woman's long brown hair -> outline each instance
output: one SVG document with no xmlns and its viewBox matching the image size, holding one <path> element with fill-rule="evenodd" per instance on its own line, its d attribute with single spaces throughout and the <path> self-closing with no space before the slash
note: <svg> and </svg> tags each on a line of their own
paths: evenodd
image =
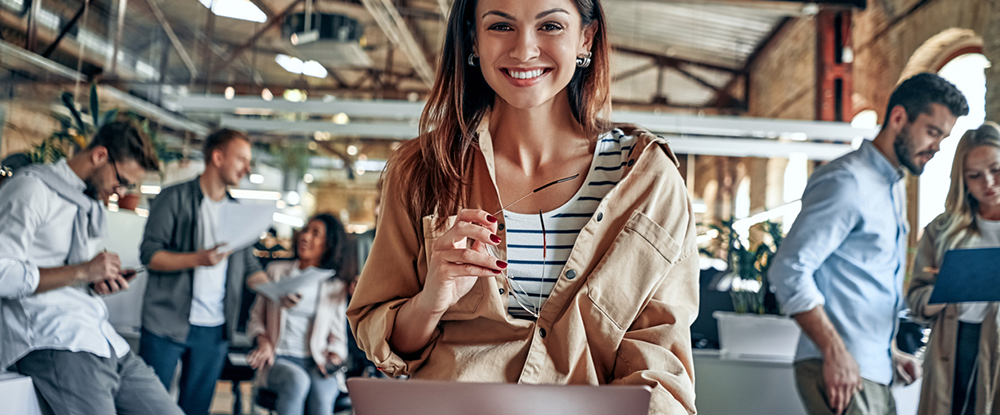
<svg viewBox="0 0 1000 415">
<path fill-rule="evenodd" d="M 473 53 L 477 0 L 456 0 L 452 6 L 438 72 L 420 120 L 420 137 L 403 144 L 390 159 L 386 170 L 379 183 L 381 189 L 387 180 L 400 192 L 386 197 L 399 197 L 415 220 L 438 211 L 443 219 L 436 226 L 442 226 L 448 215 L 456 214 L 467 196 L 465 177 L 471 168 L 474 146 L 479 145 L 475 131 L 483 117 L 492 107 L 496 94 L 486 82 L 479 67 L 467 65 L 467 57 Z M 610 43 L 607 38 L 606 19 L 599 0 L 573 0 L 581 16 L 583 29 L 592 24 L 597 25 L 591 49 L 592 63 L 588 68 L 577 68 L 567 88 L 573 116 L 593 140 L 609 126 L 603 117 L 610 109 Z"/>
</svg>

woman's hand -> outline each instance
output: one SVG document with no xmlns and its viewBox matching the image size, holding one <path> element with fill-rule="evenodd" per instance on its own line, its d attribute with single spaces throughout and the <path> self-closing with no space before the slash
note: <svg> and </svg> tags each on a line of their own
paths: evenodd
<svg viewBox="0 0 1000 415">
<path fill-rule="evenodd" d="M 293 293 L 287 295 L 280 298 L 280 307 L 288 309 L 293 307 L 301 300 L 302 296 L 300 293 Z"/>
<path fill-rule="evenodd" d="M 343 363 L 343 359 L 338 355 L 336 353 L 327 351 L 326 354 L 326 364 L 318 367 L 319 370 L 324 377 L 328 377 L 335 373 L 331 373 L 328 369 L 333 370 L 337 370 L 337 367 Z"/>
<path fill-rule="evenodd" d="M 247 359 L 248 362 L 251 367 L 258 370 L 266 366 L 273 365 L 275 358 L 275 352 L 274 347 L 268 339 L 262 336 L 257 338 L 257 347 L 250 352 Z"/>
<path fill-rule="evenodd" d="M 937 315 L 945 309 L 946 304 L 929 304 L 924 306 L 923 314 L 928 317 L 932 317 Z M 926 273 L 933 274 L 935 275 L 939 273 L 939 269 L 931 267 L 924 267 L 922 271 Z"/>
<path fill-rule="evenodd" d="M 494 234 L 497 230 L 497 219 L 485 211 L 476 209 L 461 210 L 454 225 L 426 248 L 430 250 L 430 259 L 426 281 L 420 294 L 415 299 L 421 309 L 433 315 L 441 315 L 471 290 L 479 277 L 496 277 L 508 264 L 498 260 L 486 252 L 485 244 L 497 245 L 502 241 Z"/>
</svg>

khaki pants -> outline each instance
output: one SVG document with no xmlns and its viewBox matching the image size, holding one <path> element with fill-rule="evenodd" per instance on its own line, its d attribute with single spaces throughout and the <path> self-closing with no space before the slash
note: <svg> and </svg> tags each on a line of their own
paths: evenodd
<svg viewBox="0 0 1000 415">
<path fill-rule="evenodd" d="M 819 358 L 795 362 L 794 367 L 797 387 L 807 413 L 811 415 L 832 415 L 836 413 L 830 408 L 826 394 L 826 389 L 822 371 L 823 363 Z M 896 411 L 894 399 L 889 387 L 863 378 L 863 390 L 855 393 L 844 415 L 895 415 Z"/>
</svg>

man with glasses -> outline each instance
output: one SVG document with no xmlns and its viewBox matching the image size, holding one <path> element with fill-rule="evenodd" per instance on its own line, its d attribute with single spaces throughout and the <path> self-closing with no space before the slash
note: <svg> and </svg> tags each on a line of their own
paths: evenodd
<svg viewBox="0 0 1000 415">
<path fill-rule="evenodd" d="M 62 160 L 52 165 L 35 165 L 22 168 L 0 188 L 0 354 L 0 367 L 31 377 L 45 411 L 55 414 L 180 414 L 150 368 L 130 352 L 129 346 L 108 322 L 108 310 L 98 295 L 127 289 L 135 270 L 123 270 L 116 253 L 94 252 L 107 231 L 103 204 L 114 193 L 120 194 L 142 181 L 147 171 L 159 170 L 159 162 L 150 140 L 132 122 L 113 122 L 102 127 L 87 148 L 68 160 Z"/>
<path fill-rule="evenodd" d="M 244 284 L 247 280 L 268 281 L 251 246 L 230 253 L 216 236 L 222 204 L 234 202 L 228 191 L 229 187 L 236 186 L 249 171 L 252 153 L 250 140 L 242 133 L 228 129 L 222 129 L 208 136 L 204 141 L 205 172 L 194 180 L 165 188 L 152 203 L 141 247 L 141 260 L 151 272 L 143 303 L 140 355 L 154 370 L 164 386 L 170 387 L 178 360 L 183 361 L 178 404 L 187 415 L 208 414 L 216 383 L 226 359 L 229 341 L 236 332 Z"/>
</svg>

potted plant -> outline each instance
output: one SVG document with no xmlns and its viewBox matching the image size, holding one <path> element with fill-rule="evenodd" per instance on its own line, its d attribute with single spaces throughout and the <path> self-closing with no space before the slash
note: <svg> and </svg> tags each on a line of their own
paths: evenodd
<svg viewBox="0 0 1000 415">
<path fill-rule="evenodd" d="M 767 272 L 782 240 L 781 225 L 768 221 L 741 229 L 737 221 L 724 221 L 722 227 L 712 226 L 720 235 L 718 242 L 723 248 L 730 273 L 726 278 L 730 281 L 729 290 L 735 312 L 716 311 L 712 314 L 718 321 L 720 346 L 723 356 L 732 358 L 789 361 L 793 358 L 800 330 L 794 321 L 782 315 L 767 277 Z M 711 250 L 701 251 L 711 255 Z M 741 234 L 737 229 L 745 230 Z"/>
</svg>

